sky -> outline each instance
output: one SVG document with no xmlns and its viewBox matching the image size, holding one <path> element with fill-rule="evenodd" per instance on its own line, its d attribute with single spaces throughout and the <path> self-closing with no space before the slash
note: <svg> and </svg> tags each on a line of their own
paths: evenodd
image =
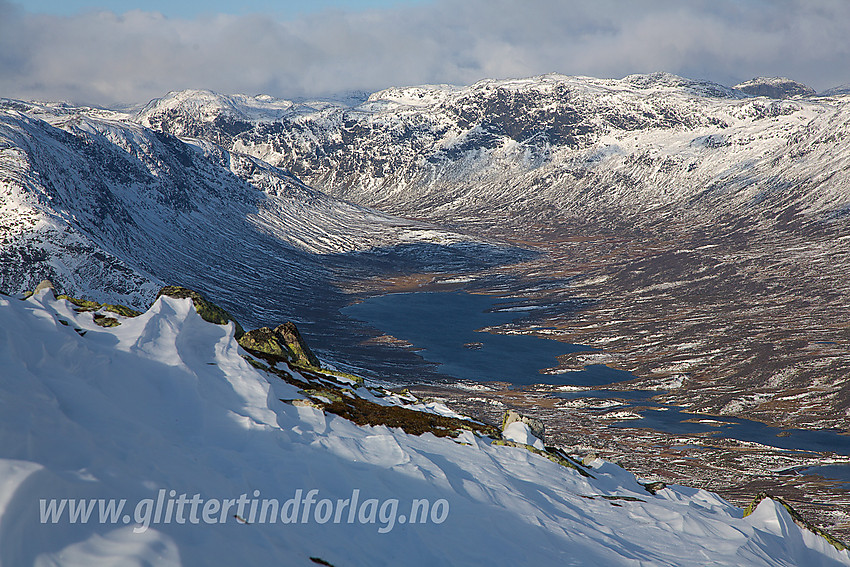
<svg viewBox="0 0 850 567">
<path fill-rule="evenodd" d="M 66 101 L 105 106 L 142 103 L 173 90 L 200 88 L 226 93 L 263 94 L 292 99 L 356 91 L 373 92 L 387 87 L 440 83 L 464 85 L 486 78 L 526 77 L 552 72 L 608 78 L 659 71 L 731 85 L 758 76 L 786 76 L 820 90 L 850 82 L 850 0 L 307 0 L 183 1 L 0 0 L 0 97 Z"/>
<path fill-rule="evenodd" d="M 389 7 L 404 4 L 410 5 L 424 2 L 425 0 L 404 1 L 400 0 L 244 0 L 237 2 L 230 0 L 149 0 L 143 3 L 132 0 L 113 0 L 109 2 L 100 2 L 89 0 L 28 0 L 17 3 L 32 13 L 71 16 L 86 12 L 108 10 L 120 14 L 135 10 L 155 11 L 171 18 L 192 18 L 204 15 L 223 14 L 263 14 L 277 18 L 288 18 L 335 8 L 356 11 Z"/>
</svg>

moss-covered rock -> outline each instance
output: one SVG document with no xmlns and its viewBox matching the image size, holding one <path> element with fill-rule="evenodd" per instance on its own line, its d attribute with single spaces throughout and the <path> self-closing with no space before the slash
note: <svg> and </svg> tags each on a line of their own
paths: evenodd
<svg viewBox="0 0 850 567">
<path fill-rule="evenodd" d="M 282 338 L 271 329 L 267 327 L 261 327 L 247 332 L 238 339 L 239 344 L 247 350 L 260 352 L 283 358 L 288 361 L 294 360 L 295 356 L 282 340 Z"/>
<path fill-rule="evenodd" d="M 103 327 L 115 327 L 121 324 L 118 319 L 97 313 L 93 314 L 93 319 L 96 324 Z"/>
<path fill-rule="evenodd" d="M 76 298 L 63 294 L 56 297 L 59 300 L 63 300 L 63 299 L 68 301 L 77 307 L 76 311 L 81 312 L 90 311 L 94 311 L 98 310 L 102 305 L 96 302 L 83 299 Z"/>
<path fill-rule="evenodd" d="M 123 305 L 117 304 L 103 304 L 102 308 L 106 311 L 112 312 L 121 315 L 125 317 L 135 317 L 139 316 L 143 313 Z"/>
<path fill-rule="evenodd" d="M 355 375 L 335 370 L 324 369 L 321 369 L 321 374 L 334 378 L 338 383 L 340 378 L 345 381 L 353 383 L 357 387 L 360 385 L 364 384 L 364 380 L 362 377 Z"/>
<path fill-rule="evenodd" d="M 274 333 L 279 336 L 294 356 L 293 363 L 319 368 L 320 364 L 319 360 L 312 352 L 300 334 L 295 324 L 291 322 L 286 322 L 274 329 Z"/>
<path fill-rule="evenodd" d="M 242 358 L 245 360 L 255 368 L 269 372 L 273 372 L 272 368 L 262 362 L 255 359 L 250 356 L 242 355 Z"/>
<path fill-rule="evenodd" d="M 64 294 L 57 296 L 57 299 L 64 299 L 75 305 L 77 312 L 96 311 L 102 309 L 127 317 L 136 317 L 142 314 L 141 312 L 120 304 L 103 304 L 93 301 L 74 297 Z"/>
<path fill-rule="evenodd" d="M 307 396 L 312 399 L 320 401 L 329 404 L 339 402 L 341 403 L 345 401 L 342 394 L 338 391 L 334 391 L 327 388 L 311 388 L 298 391 L 301 394 Z"/>
<path fill-rule="evenodd" d="M 240 345 L 247 350 L 256 353 L 261 353 L 284 360 L 297 366 L 313 369 L 321 369 L 320 362 L 303 339 L 294 323 L 287 322 L 277 326 L 274 330 L 264 327 L 250 331 L 238 338 Z M 358 381 L 357 377 L 346 375 L 345 377 L 354 381 Z"/>
<path fill-rule="evenodd" d="M 245 332 L 239 323 L 226 311 L 208 300 L 200 293 L 184 287 L 178 286 L 165 286 L 158 292 L 157 297 L 166 296 L 180 299 L 187 298 L 192 299 L 195 308 L 198 314 L 205 320 L 211 323 L 224 325 L 231 321 L 235 324 L 235 335 L 238 340 Z"/>
</svg>

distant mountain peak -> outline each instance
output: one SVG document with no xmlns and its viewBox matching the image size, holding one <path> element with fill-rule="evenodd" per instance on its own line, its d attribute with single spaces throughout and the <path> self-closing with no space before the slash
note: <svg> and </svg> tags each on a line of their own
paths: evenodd
<svg viewBox="0 0 850 567">
<path fill-rule="evenodd" d="M 815 90 L 802 83 L 783 77 L 756 77 L 756 78 L 737 84 L 733 88 L 754 96 L 762 96 L 775 99 L 784 99 L 799 96 L 805 97 L 815 95 Z"/>
<path fill-rule="evenodd" d="M 840 85 L 836 86 L 817 93 L 817 96 L 821 97 L 844 96 L 850 94 L 850 83 Z"/>
<path fill-rule="evenodd" d="M 741 98 L 738 93 L 726 86 L 706 80 L 685 78 L 668 72 L 655 72 L 646 74 L 634 74 L 623 77 L 622 82 L 641 89 L 660 88 L 677 88 L 686 90 L 696 95 L 717 98 Z"/>
<path fill-rule="evenodd" d="M 137 115 L 137 120 L 142 124 L 149 127 L 156 126 L 159 119 L 164 116 L 181 116 L 189 120 L 203 122 L 212 122 L 223 116 L 232 121 L 251 122 L 280 119 L 294 107 L 292 101 L 275 98 L 267 94 L 252 96 L 242 94 L 226 95 L 203 89 L 187 89 L 179 91 L 171 91 L 164 96 L 150 101 Z"/>
</svg>

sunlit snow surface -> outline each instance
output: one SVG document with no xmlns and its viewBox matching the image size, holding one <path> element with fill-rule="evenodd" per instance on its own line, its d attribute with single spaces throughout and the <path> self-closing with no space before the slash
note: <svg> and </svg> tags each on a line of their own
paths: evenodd
<svg viewBox="0 0 850 567">
<path fill-rule="evenodd" d="M 588 478 L 519 447 L 491 446 L 488 439 L 466 433 L 457 440 L 412 435 L 384 427 L 361 427 L 316 409 L 279 401 L 300 397 L 295 388 L 249 365 L 234 339 L 232 326 L 209 325 L 196 314 L 189 300 L 161 298 L 144 314 L 107 330 L 94 324 L 90 313 L 78 313 L 46 291 L 26 300 L 0 297 L 0 562 L 4 567 L 30 565 L 308 565 L 314 556 L 338 566 L 403 565 L 850 565 L 850 556 L 794 524 L 783 508 L 766 499 L 751 517 L 709 492 L 681 487 L 666 488 L 653 497 L 623 468 L 598 460 L 590 464 L 595 478 Z M 318 490 L 318 498 L 345 499 L 357 488 L 364 499 L 400 499 L 400 514 L 411 499 L 447 500 L 450 510 L 443 523 L 400 524 L 380 534 L 381 523 L 245 523 L 231 519 L 222 524 L 161 524 L 136 534 L 133 525 L 39 523 L 40 498 L 126 498 L 131 503 L 155 497 L 160 489 L 221 500 L 259 491 L 263 497 L 287 500 L 297 490 Z"/>
</svg>

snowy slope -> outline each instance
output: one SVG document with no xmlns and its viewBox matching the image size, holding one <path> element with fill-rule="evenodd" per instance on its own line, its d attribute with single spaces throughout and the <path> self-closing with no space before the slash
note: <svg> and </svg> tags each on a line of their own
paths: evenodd
<svg viewBox="0 0 850 567">
<path fill-rule="evenodd" d="M 334 565 L 702 565 L 827 566 L 850 565 L 850 554 L 837 551 L 818 536 L 797 527 L 781 506 L 767 499 L 748 517 L 712 493 L 672 486 L 651 494 L 627 472 L 600 459 L 590 463 L 589 478 L 519 447 L 490 445 L 490 438 L 464 432 L 457 439 L 410 435 L 384 426 L 360 426 L 305 404 L 279 401 L 301 398 L 298 389 L 247 362 L 234 337 L 234 326 L 206 323 L 187 300 L 161 297 L 147 312 L 109 329 L 93 324 L 91 313 L 80 313 L 45 290 L 26 300 L 0 296 L 0 565 L 311 565 L 311 556 Z M 171 523 L 144 513 L 161 494 L 204 500 L 250 498 L 294 499 L 299 489 L 316 499 L 304 523 L 261 522 L 247 503 L 239 519 L 228 514 L 212 525 L 184 510 L 182 525 L 174 509 Z M 128 510 L 149 499 L 136 518 L 118 515 L 115 522 L 40 522 L 40 499 L 127 498 Z M 361 505 L 350 524 L 347 513 L 321 524 L 326 506 L 320 500 L 352 499 L 356 489 Z M 440 510 L 422 523 L 401 522 L 412 499 L 428 499 Z M 381 503 L 382 511 L 371 524 L 369 509 Z M 397 516 L 383 503 L 398 498 Z"/>
<path fill-rule="evenodd" d="M 761 86 L 781 94 L 811 94 L 804 86 L 767 79 L 752 80 L 738 89 L 657 72 L 615 80 L 548 75 L 526 79 L 482 81 L 468 87 L 428 86 L 390 89 L 372 94 L 366 102 L 353 108 L 334 105 L 312 111 L 305 107 L 292 108 L 275 120 L 254 118 L 226 131 L 216 131 L 209 115 L 200 116 L 192 93 L 175 93 L 151 104 L 136 118 L 145 124 L 172 133 L 207 131 L 236 149 L 292 171 L 312 185 L 347 199 L 397 213 L 426 215 L 436 219 L 471 218 L 494 209 L 525 218 L 586 217 L 593 213 L 615 213 L 637 219 L 682 213 L 709 225 L 718 215 L 777 215 L 790 209 L 819 219 L 842 213 L 850 204 L 846 172 L 850 158 L 845 141 L 849 130 L 850 100 L 845 97 L 806 97 L 783 100 L 752 96 L 743 91 Z"/>
</svg>

